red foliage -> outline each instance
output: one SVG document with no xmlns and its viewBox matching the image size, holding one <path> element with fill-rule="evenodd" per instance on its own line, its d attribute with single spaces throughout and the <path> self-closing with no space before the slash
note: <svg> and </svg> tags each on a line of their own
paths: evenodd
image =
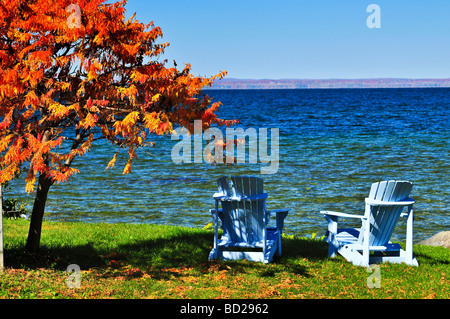
<svg viewBox="0 0 450 319">
<path fill-rule="evenodd" d="M 167 43 L 156 43 L 162 36 L 162 30 L 151 23 L 145 25 L 133 18 L 125 19 L 125 0 L 110 4 L 103 0 L 77 0 L 79 8 L 73 10 L 72 0 L 28 0 L 0 1 L 0 183 L 8 181 L 16 175 L 23 164 L 29 165 L 27 177 L 27 191 L 33 191 L 37 174 L 45 174 L 56 182 L 64 181 L 77 171 L 69 168 L 74 157 L 83 155 L 89 150 L 95 134 L 119 146 L 129 148 L 129 159 L 123 172 L 129 172 L 135 148 L 149 144 L 144 141 L 150 134 L 170 134 L 175 123 L 192 129 L 193 120 L 202 119 L 205 128 L 211 125 L 230 125 L 237 122 L 220 120 L 215 113 L 220 103 L 211 104 L 209 97 L 202 93 L 202 88 L 211 85 L 215 79 L 225 77 L 226 71 L 210 78 L 191 75 L 189 63 L 181 70 L 166 67 L 158 58 L 164 53 Z M 61 155 L 62 142 L 72 142 L 72 151 Z"/>
</svg>

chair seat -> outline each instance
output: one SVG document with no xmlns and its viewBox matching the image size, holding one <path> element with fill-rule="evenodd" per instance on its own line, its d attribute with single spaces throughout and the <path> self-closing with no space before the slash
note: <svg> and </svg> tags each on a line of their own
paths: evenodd
<svg viewBox="0 0 450 319">
<path fill-rule="evenodd" d="M 225 233 L 221 238 L 217 245 L 220 247 L 230 247 L 253 248 L 264 248 L 264 243 L 263 241 L 251 242 L 235 242 L 230 240 L 228 236 Z M 278 230 L 274 228 L 268 228 L 267 231 L 266 247 L 273 247 L 277 242 L 279 238 L 280 234 L 279 230 Z"/>
<path fill-rule="evenodd" d="M 335 238 L 340 242 L 341 246 L 347 245 L 349 247 L 356 250 L 363 250 L 363 244 L 358 241 L 360 232 L 360 229 L 354 228 L 348 228 L 344 229 L 338 229 L 338 232 Z M 389 242 L 385 245 L 373 246 L 374 245 L 369 246 L 371 251 L 397 251 L 401 249 L 401 245 Z"/>
<path fill-rule="evenodd" d="M 402 249 L 400 245 L 395 243 L 388 243 L 388 244 L 381 246 L 369 246 L 370 251 L 377 251 L 381 252 L 385 251 L 388 252 L 395 251 L 399 251 Z M 363 245 L 361 244 L 349 244 L 348 247 L 350 247 L 358 251 L 362 251 L 363 249 Z"/>
<path fill-rule="evenodd" d="M 360 228 L 346 228 L 344 229 L 338 229 L 337 233 L 336 238 L 340 243 L 345 244 L 354 244 L 358 243 L 359 233 L 360 235 Z"/>
</svg>

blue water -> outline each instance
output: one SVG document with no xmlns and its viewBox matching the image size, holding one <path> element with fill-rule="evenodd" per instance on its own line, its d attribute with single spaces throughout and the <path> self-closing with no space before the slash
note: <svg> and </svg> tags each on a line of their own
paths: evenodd
<svg viewBox="0 0 450 319">
<path fill-rule="evenodd" d="M 156 147 L 139 151 L 130 175 L 121 175 L 128 154 L 123 150 L 114 169 L 105 171 L 106 165 L 117 150 L 99 141 L 89 153 L 72 164 L 81 172 L 67 183 L 52 186 L 49 196 L 46 218 L 54 220 L 97 222 L 121 222 L 165 224 L 202 227 L 210 221 L 209 209 L 213 207 L 212 195 L 216 190 L 216 178 L 225 175 L 255 175 L 263 177 L 265 190 L 269 193 L 268 208 L 291 208 L 285 223 L 285 233 L 302 236 L 323 235 L 327 225 L 319 210 L 332 210 L 363 215 L 364 201 L 372 182 L 393 179 L 409 180 L 415 184 L 411 195 L 415 200 L 414 242 L 419 241 L 450 228 L 449 191 L 450 89 L 338 89 L 286 90 L 207 90 L 214 101 L 221 101 L 220 118 L 239 119 L 242 128 L 278 128 L 280 133 L 279 166 L 276 174 L 260 175 L 261 164 L 211 165 L 206 163 L 174 164 L 171 157 L 171 149 L 180 141 L 173 141 L 168 137 L 155 137 Z M 6 195 L 18 196 L 32 206 L 32 197 L 24 193 L 22 181 L 13 181 Z M 394 235 L 395 239 L 405 239 L 406 223 L 402 220 Z"/>
</svg>

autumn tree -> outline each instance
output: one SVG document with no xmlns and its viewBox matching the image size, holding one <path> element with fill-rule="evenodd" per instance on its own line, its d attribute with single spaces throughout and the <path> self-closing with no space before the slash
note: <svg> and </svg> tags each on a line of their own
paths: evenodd
<svg viewBox="0 0 450 319">
<path fill-rule="evenodd" d="M 35 196 L 26 248 L 32 252 L 38 249 L 46 201 L 49 190 L 54 183 L 64 182 L 78 171 L 71 166 L 74 159 L 89 151 L 93 141 L 102 138 L 113 145 L 128 149 L 128 160 L 124 166 L 123 173 L 129 173 L 138 148 L 149 144 L 152 134 L 170 134 L 176 124 L 192 130 L 193 120 L 201 119 L 204 127 L 235 123 L 219 119 L 215 113 L 220 104 L 214 102 L 201 90 L 223 76 L 226 72 L 210 77 L 193 76 L 189 64 L 179 71 L 176 66 L 168 68 L 162 56 L 169 43 L 157 43 L 162 37 L 162 31 L 152 23 L 145 25 L 133 17 L 125 19 L 125 1 L 108 4 L 103 0 L 40 0 L 0 0 L 0 183 L 8 182 L 23 169 L 28 192 L 35 192 Z M 117 157 L 117 152 L 106 167 L 113 167 Z M 63 146 L 68 143 L 70 151 L 63 152 Z"/>
</svg>

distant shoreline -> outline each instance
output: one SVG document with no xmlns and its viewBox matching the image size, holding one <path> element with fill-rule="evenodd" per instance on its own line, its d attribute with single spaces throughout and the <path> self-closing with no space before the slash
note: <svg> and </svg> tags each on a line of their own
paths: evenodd
<svg viewBox="0 0 450 319">
<path fill-rule="evenodd" d="M 419 79 L 397 78 L 384 78 L 362 79 L 235 79 L 231 78 L 216 81 L 209 89 L 220 89 L 224 90 L 229 89 L 322 89 L 345 88 L 450 88 L 450 78 L 442 79 Z"/>
</svg>

